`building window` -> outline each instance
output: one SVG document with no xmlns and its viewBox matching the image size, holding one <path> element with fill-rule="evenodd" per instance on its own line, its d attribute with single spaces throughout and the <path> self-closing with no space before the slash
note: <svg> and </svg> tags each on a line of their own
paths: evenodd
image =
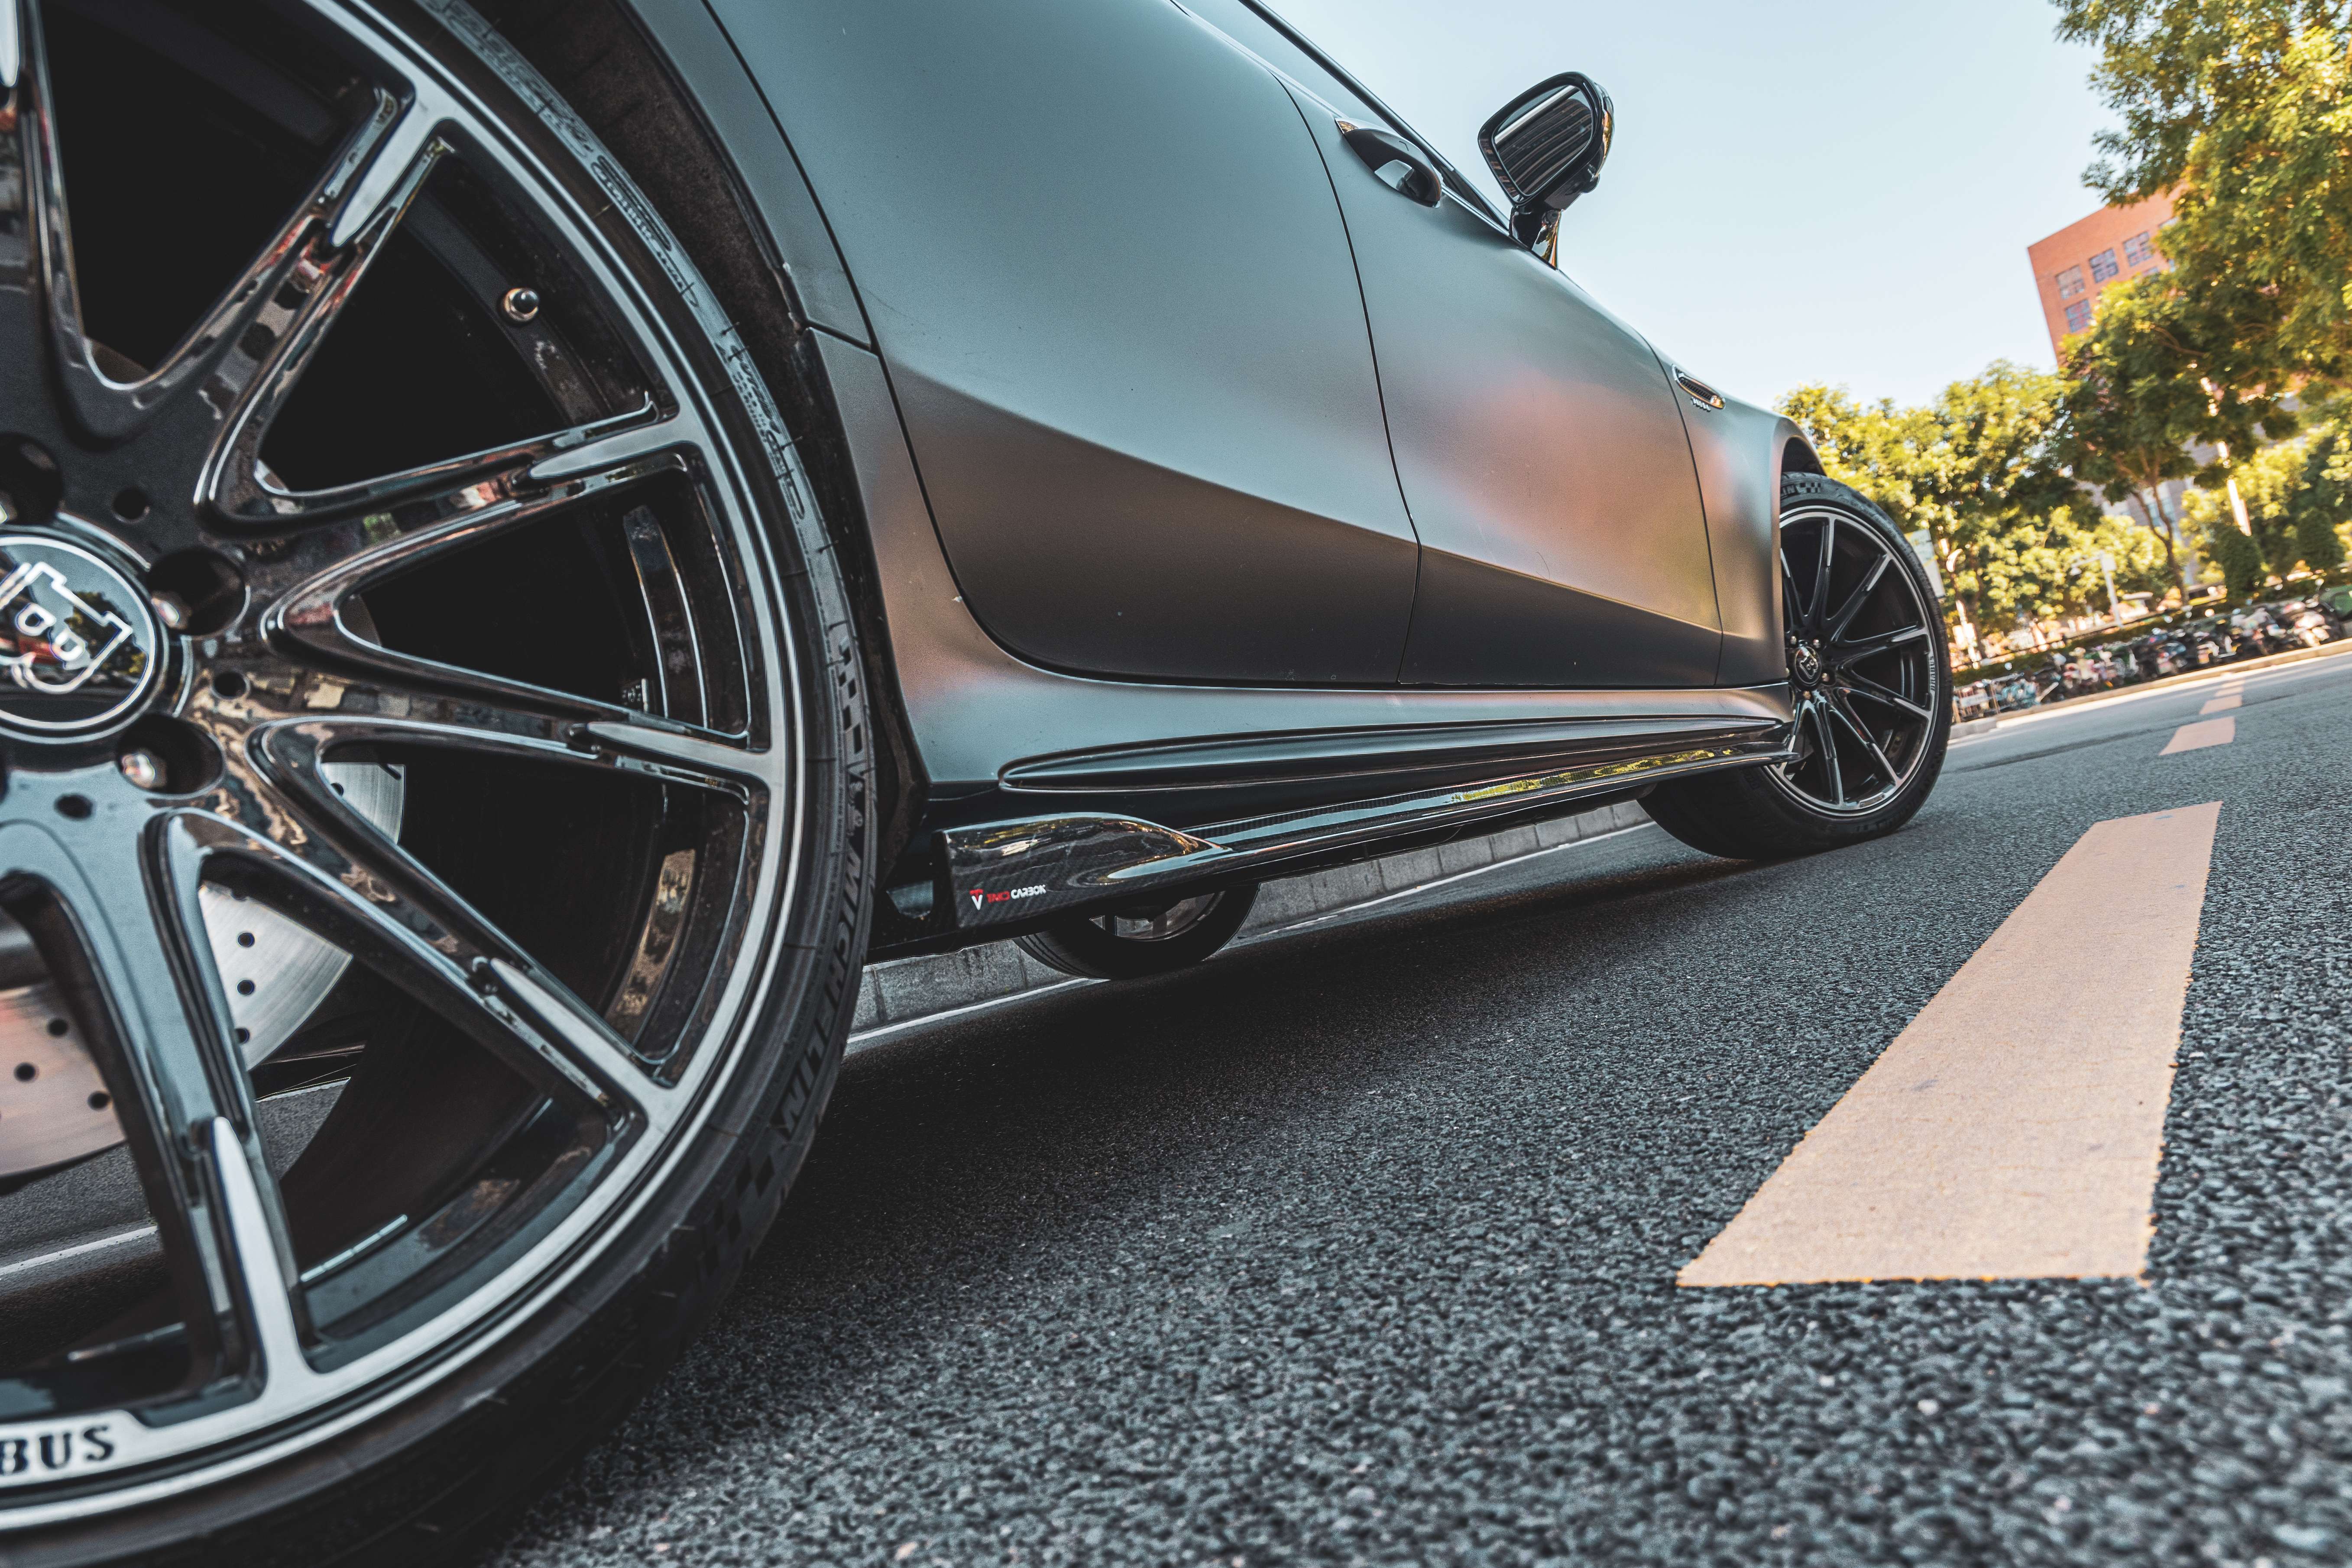
<svg viewBox="0 0 2352 1568">
<path fill-rule="evenodd" d="M 2093 280 L 2103 283 L 2118 276 L 2119 268 L 2114 250 L 2110 249 L 2097 254 L 2091 258 L 2089 264 Z"/>
<path fill-rule="evenodd" d="M 2066 269 L 2057 274 L 2055 279 L 2059 297 L 2062 300 L 2072 299 L 2083 293 L 2084 287 L 2083 270 L 2079 266 Z"/>
<path fill-rule="evenodd" d="M 2144 265 L 2156 258 L 2150 235 L 2144 231 L 2126 239 L 2122 247 L 2124 259 L 2126 266 L 2137 268 Z"/>
<path fill-rule="evenodd" d="M 2081 300 L 2065 306 L 2064 316 L 2067 333 L 2071 335 L 2087 330 L 2091 323 L 2092 313 L 2091 301 Z"/>
</svg>

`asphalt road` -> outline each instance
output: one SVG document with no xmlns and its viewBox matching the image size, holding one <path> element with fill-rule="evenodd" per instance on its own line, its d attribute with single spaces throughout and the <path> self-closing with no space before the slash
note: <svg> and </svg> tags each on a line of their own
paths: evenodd
<svg viewBox="0 0 2352 1568">
<path fill-rule="evenodd" d="M 497 1563 L 2333 1563 L 2352 1560 L 2352 1123 L 2344 1102 L 2352 966 L 2352 658 L 2251 676 L 2231 744 L 2158 756 L 2212 691 L 2197 685 L 2055 713 L 1955 747 L 1937 794 L 1905 833 L 1828 858 L 1760 868 L 1708 860 L 1644 828 L 1230 953 L 1186 976 L 1061 994 L 895 1042 L 850 1061 L 809 1171 L 739 1293 L 676 1373 L 492 1557 Z M 1685 1266 L 2084 832 L 2101 819 L 2222 802 L 2144 1278 L 1678 1289 Z"/>
</svg>

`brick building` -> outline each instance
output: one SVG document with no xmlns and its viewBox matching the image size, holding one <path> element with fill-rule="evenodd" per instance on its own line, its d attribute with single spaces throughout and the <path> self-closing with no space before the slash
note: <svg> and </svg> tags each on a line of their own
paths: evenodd
<svg viewBox="0 0 2352 1568">
<path fill-rule="evenodd" d="M 2097 296 L 2111 283 L 2168 267 L 2153 244 L 2155 233 L 2173 216 L 2169 196 L 2159 195 L 2129 206 L 2105 208 L 2027 247 L 2054 355 L 2064 338 L 2089 327 Z"/>
</svg>

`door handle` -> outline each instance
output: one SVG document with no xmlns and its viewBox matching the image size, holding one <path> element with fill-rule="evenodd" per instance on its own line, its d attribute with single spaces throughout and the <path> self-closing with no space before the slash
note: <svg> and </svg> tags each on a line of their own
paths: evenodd
<svg viewBox="0 0 2352 1568">
<path fill-rule="evenodd" d="M 1440 173 L 1417 146 L 1403 138 L 1380 128 L 1358 126 L 1344 121 L 1338 122 L 1343 140 L 1369 168 L 1388 184 L 1384 171 L 1402 163 L 1408 172 L 1391 186 L 1423 205 L 1435 207 L 1444 197 L 1444 181 Z"/>
</svg>

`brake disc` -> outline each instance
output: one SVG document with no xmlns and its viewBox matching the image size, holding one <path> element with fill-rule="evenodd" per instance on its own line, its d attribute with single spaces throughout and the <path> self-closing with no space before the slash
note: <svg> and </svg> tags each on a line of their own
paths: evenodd
<svg viewBox="0 0 2352 1568">
<path fill-rule="evenodd" d="M 110 1147 L 123 1137 L 103 1078 L 24 928 L 0 913 L 0 1180 L 73 1161 Z M 250 1068 L 281 1047 L 325 1000 L 350 964 L 351 955 L 266 905 L 207 883 L 199 889 L 201 912 L 241 1056 Z M 348 805 L 387 837 L 398 837 L 404 805 L 404 782 L 399 767 L 377 763 L 328 762 L 320 771 Z"/>
</svg>

